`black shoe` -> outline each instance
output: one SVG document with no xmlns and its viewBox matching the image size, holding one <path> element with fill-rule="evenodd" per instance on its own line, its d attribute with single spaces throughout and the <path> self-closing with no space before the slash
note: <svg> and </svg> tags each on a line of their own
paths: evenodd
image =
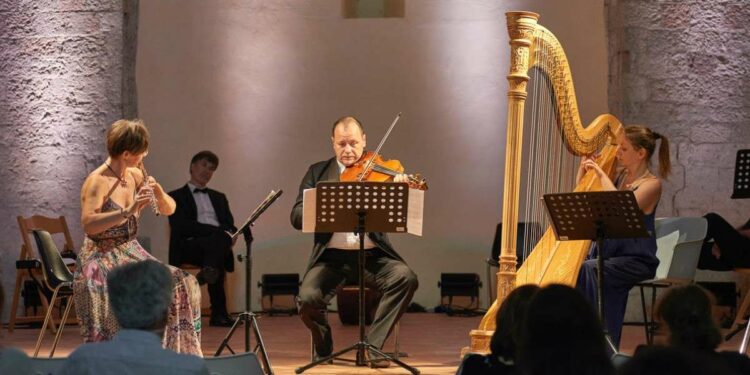
<svg viewBox="0 0 750 375">
<path fill-rule="evenodd" d="M 209 325 L 211 326 L 224 327 L 229 327 L 233 326 L 234 322 L 228 315 L 221 315 L 217 316 L 212 316 L 209 320 Z"/>
<path fill-rule="evenodd" d="M 313 355 L 313 359 L 312 362 L 316 362 L 326 357 L 323 356 Z M 320 363 L 320 364 L 325 365 L 332 365 L 333 363 L 333 358 L 331 358 L 326 361 Z"/>
<path fill-rule="evenodd" d="M 219 270 L 214 267 L 208 266 L 202 268 L 200 272 L 196 276 L 200 286 L 207 283 L 212 285 L 218 281 L 220 275 Z"/>
<path fill-rule="evenodd" d="M 388 368 L 390 365 L 390 361 L 387 359 L 369 350 L 366 351 L 366 359 L 369 363 L 370 368 Z"/>
<path fill-rule="evenodd" d="M 328 325 L 323 336 L 323 343 L 314 343 L 314 359 L 320 359 L 327 356 L 331 355 L 333 351 L 333 347 L 331 329 Z"/>
</svg>

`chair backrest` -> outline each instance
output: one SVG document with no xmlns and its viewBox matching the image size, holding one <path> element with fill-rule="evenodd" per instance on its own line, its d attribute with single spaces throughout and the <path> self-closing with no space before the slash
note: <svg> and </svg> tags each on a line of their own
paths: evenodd
<svg viewBox="0 0 750 375">
<path fill-rule="evenodd" d="M 674 244 L 674 248 L 657 248 L 657 257 L 661 260 L 654 279 L 664 279 L 688 282 L 694 279 L 702 245 L 707 229 L 707 223 L 704 217 L 672 217 L 668 218 L 659 218 L 655 221 L 657 242 L 669 245 Z M 676 242 L 667 238 L 677 236 Z"/>
<path fill-rule="evenodd" d="M 74 251 L 74 245 L 64 216 L 53 218 L 39 215 L 35 215 L 30 217 L 17 216 L 17 219 L 22 238 L 21 260 L 37 258 L 33 252 L 30 237 L 31 232 L 36 229 L 44 230 L 51 234 L 55 234 L 59 233 L 63 234 L 65 239 L 63 247 L 64 251 Z"/>
<path fill-rule="evenodd" d="M 73 276 L 66 264 L 64 262 L 49 232 L 42 230 L 33 230 L 32 232 L 36 242 L 38 251 L 43 268 L 44 280 L 48 288 L 54 289 L 62 283 L 73 283 Z"/>
<path fill-rule="evenodd" d="M 30 374 L 37 375 L 52 375 L 60 373 L 68 357 L 59 357 L 57 358 L 30 358 L 31 366 L 31 370 Z"/>
<path fill-rule="evenodd" d="M 524 247 L 526 233 L 533 237 L 537 232 L 540 237 L 542 233 L 540 224 L 537 222 L 519 222 L 517 229 L 517 240 L 516 245 L 517 264 L 520 266 L 523 262 L 525 253 L 526 249 Z M 502 223 L 497 223 L 496 230 L 491 250 L 491 259 L 495 260 L 499 260 L 502 234 Z"/>
<path fill-rule="evenodd" d="M 241 375 L 262 375 L 263 371 L 255 353 L 249 352 L 226 356 L 216 357 L 205 357 L 204 359 L 210 374 L 213 375 Z"/>
</svg>

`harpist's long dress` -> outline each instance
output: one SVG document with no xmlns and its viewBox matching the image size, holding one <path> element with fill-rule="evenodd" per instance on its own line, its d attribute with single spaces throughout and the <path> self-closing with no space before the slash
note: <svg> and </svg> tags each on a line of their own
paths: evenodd
<svg viewBox="0 0 750 375">
<path fill-rule="evenodd" d="M 645 226 L 651 236 L 644 238 L 612 239 L 604 241 L 602 254 L 604 258 L 603 276 L 604 282 L 603 293 L 604 297 L 603 306 L 605 317 L 606 328 L 615 345 L 619 348 L 622 326 L 626 308 L 628 295 L 631 288 L 640 282 L 654 277 L 659 261 L 656 255 L 655 224 L 655 208 L 652 214 L 643 215 Z M 589 258 L 583 263 L 578 277 L 577 288 L 582 291 L 593 306 L 597 306 L 597 292 L 598 288 L 597 271 L 597 263 L 594 257 L 596 246 L 593 242 Z"/>
<path fill-rule="evenodd" d="M 78 256 L 73 288 L 76 311 L 84 342 L 95 342 L 111 339 L 120 329 L 108 300 L 106 278 L 111 269 L 120 265 L 154 258 L 136 240 L 138 220 L 132 215 L 127 222 L 109 229 L 96 235 L 88 236 L 84 239 L 83 247 Z M 193 276 L 175 267 L 168 266 L 173 276 L 174 286 L 173 300 L 169 308 L 168 319 L 162 345 L 179 353 L 186 353 L 201 356 L 200 337 L 201 324 L 200 317 L 200 307 L 201 299 L 199 285 Z M 100 212 L 117 211 L 121 208 L 108 197 Z"/>
</svg>

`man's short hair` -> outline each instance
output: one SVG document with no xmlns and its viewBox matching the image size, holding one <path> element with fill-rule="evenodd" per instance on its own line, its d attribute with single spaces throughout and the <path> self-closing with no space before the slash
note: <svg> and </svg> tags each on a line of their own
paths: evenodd
<svg viewBox="0 0 750 375">
<path fill-rule="evenodd" d="M 217 167 L 218 167 L 219 163 L 219 159 L 217 155 L 212 152 L 207 150 L 203 150 L 194 155 L 191 160 L 190 164 L 192 165 L 201 160 L 205 160 L 210 163 Z"/>
<path fill-rule="evenodd" d="M 169 306 L 172 300 L 173 288 L 173 282 L 171 273 L 167 267 L 158 261 L 148 259 L 119 266 L 111 270 L 107 277 L 107 283 L 109 299 L 115 316 L 120 326 L 124 329 L 135 329 L 148 330 L 162 327 L 166 320 Z"/>
<path fill-rule="evenodd" d="M 359 127 L 362 134 L 366 134 L 365 133 L 362 123 L 356 118 L 352 116 L 344 116 L 335 121 L 332 127 L 332 135 L 334 135 L 335 131 L 335 129 L 339 124 L 352 121 L 353 122 Z"/>
</svg>

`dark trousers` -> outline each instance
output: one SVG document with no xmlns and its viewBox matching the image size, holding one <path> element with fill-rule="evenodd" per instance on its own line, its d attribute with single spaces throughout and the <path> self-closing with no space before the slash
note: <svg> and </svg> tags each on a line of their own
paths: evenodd
<svg viewBox="0 0 750 375">
<path fill-rule="evenodd" d="M 615 346 L 619 347 L 622 325 L 625 313 L 629 291 L 637 283 L 653 277 L 657 265 L 646 262 L 640 257 L 632 256 L 619 256 L 605 259 L 603 270 L 603 281 L 604 285 L 603 294 L 604 301 L 603 308 L 606 328 Z M 597 294 L 598 286 L 596 258 L 584 261 L 578 276 L 577 287 L 595 307 L 597 303 L 598 298 Z"/>
<path fill-rule="evenodd" d="M 224 288 L 225 274 L 226 276 L 225 261 L 227 256 L 232 257 L 231 240 L 226 234 L 217 231 L 216 233 L 210 236 L 202 237 L 194 237 L 186 241 L 182 256 L 183 262 L 196 265 L 203 267 L 212 267 L 219 271 L 219 276 L 216 281 L 207 285 L 210 300 L 212 316 L 223 316 L 228 314 L 226 306 L 226 296 Z"/>
<path fill-rule="evenodd" d="M 317 261 L 305 275 L 299 290 L 299 310 L 301 319 L 311 332 L 316 348 L 325 347 L 325 336 L 330 336 L 330 327 L 323 312 L 339 288 L 349 283 L 358 283 L 358 251 L 330 249 L 326 249 Z M 404 262 L 389 257 L 380 249 L 367 250 L 364 276 L 366 285 L 377 290 L 382 295 L 368 334 L 368 342 L 376 347 L 381 348 L 393 327 L 407 308 L 418 285 L 417 276 Z"/>
<path fill-rule="evenodd" d="M 723 218 L 715 213 L 710 213 L 704 216 L 707 221 L 707 233 L 702 247 L 698 265 L 698 269 L 703 269 L 719 271 L 727 271 L 737 268 L 746 268 L 750 267 L 750 238 L 744 236 Z M 712 253 L 712 248 L 715 242 L 720 250 L 720 257 L 717 259 Z"/>
</svg>

